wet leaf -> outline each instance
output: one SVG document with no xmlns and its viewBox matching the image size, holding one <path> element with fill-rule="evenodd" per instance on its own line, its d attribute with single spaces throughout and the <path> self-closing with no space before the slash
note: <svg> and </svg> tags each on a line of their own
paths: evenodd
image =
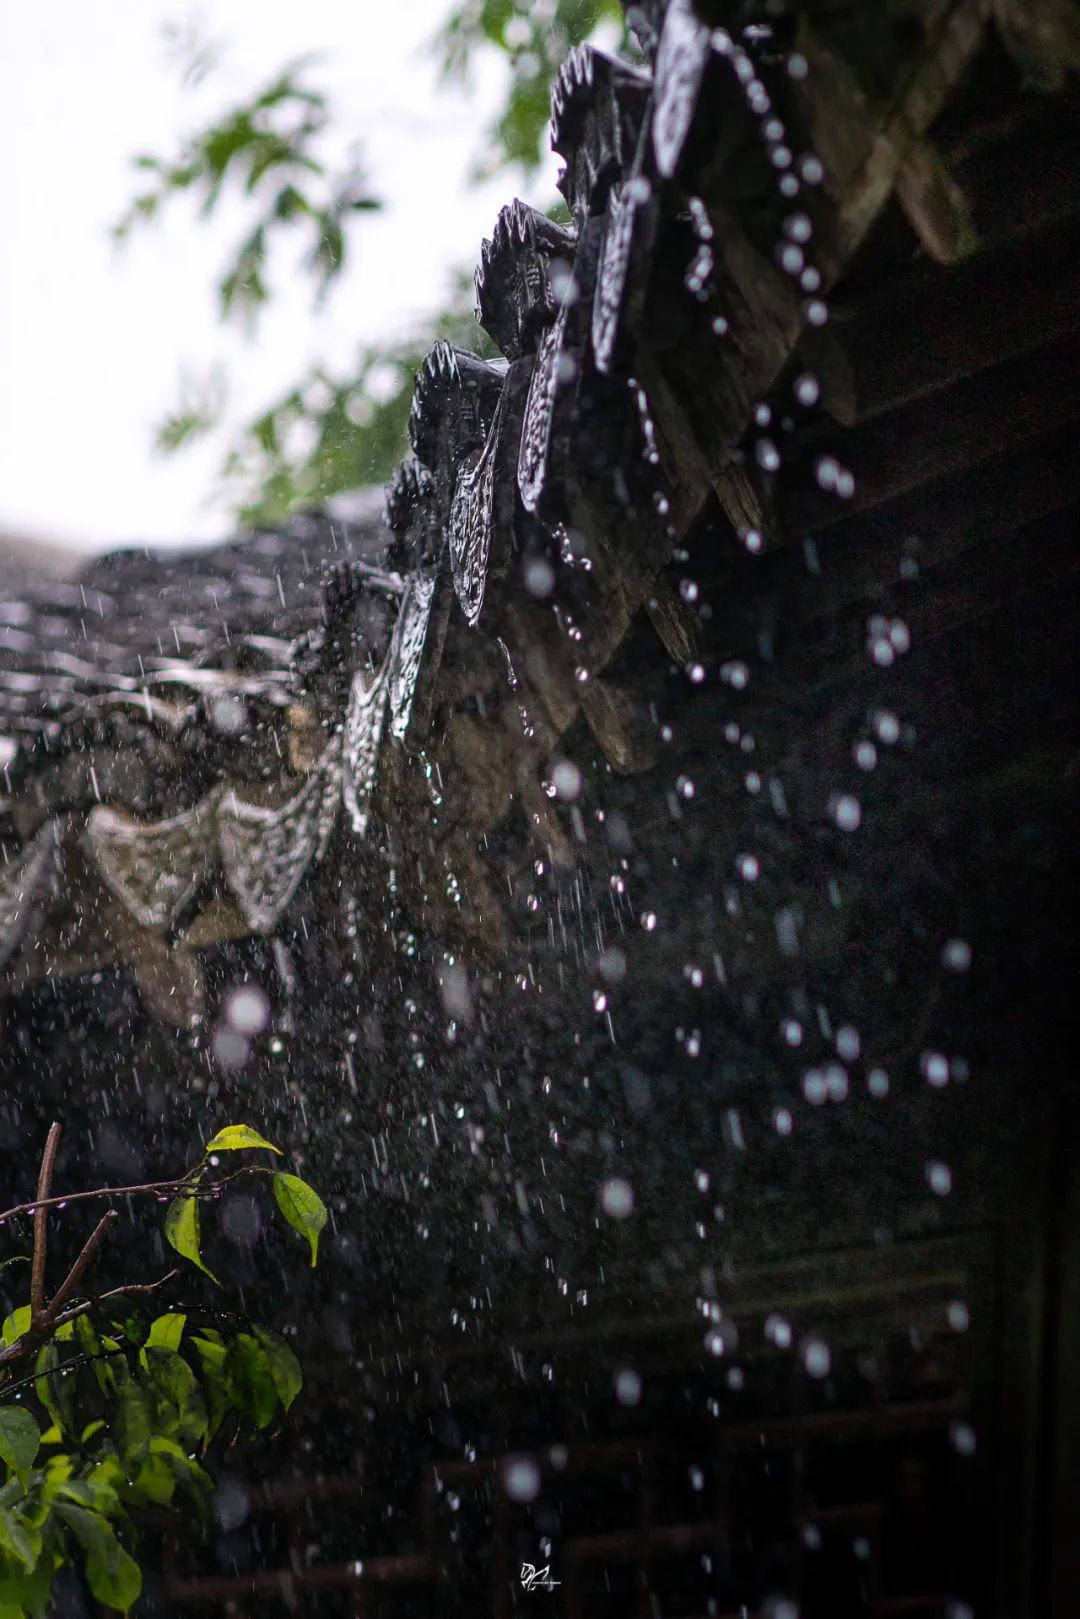
<svg viewBox="0 0 1080 1619">
<path fill-rule="evenodd" d="M 75 1430 L 74 1412 L 75 1392 L 74 1380 L 56 1375 L 62 1363 L 59 1351 L 53 1341 L 43 1347 L 37 1356 L 35 1390 L 39 1400 L 62 1433 Z"/>
<path fill-rule="evenodd" d="M 201 1256 L 201 1241 L 198 1202 L 194 1195 L 181 1194 L 172 1200 L 166 1213 L 165 1226 L 166 1239 L 176 1252 L 200 1269 L 218 1285 L 218 1280 L 205 1264 Z"/>
<path fill-rule="evenodd" d="M 267 1426 L 275 1414 L 279 1397 L 269 1356 L 256 1338 L 247 1333 L 240 1333 L 227 1354 L 225 1364 L 226 1387 L 232 1404 L 258 1429 Z"/>
<path fill-rule="evenodd" d="M 14 1405 L 0 1406 L 0 1457 L 26 1487 L 29 1470 L 36 1456 L 40 1443 L 40 1433 L 37 1423 L 29 1411 Z"/>
<path fill-rule="evenodd" d="M 57 1513 L 68 1526 L 80 1543 L 86 1555 L 85 1570 L 92 1595 L 106 1606 L 123 1611 L 134 1604 L 141 1592 L 142 1581 L 139 1567 L 120 1545 L 112 1526 L 99 1513 L 62 1502 L 57 1504 Z"/>
<path fill-rule="evenodd" d="M 28 1574 L 33 1570 L 41 1554 L 42 1540 L 41 1533 L 10 1508 L 0 1507 L 0 1550 L 21 1564 Z"/>
<path fill-rule="evenodd" d="M 284 1172 L 275 1172 L 273 1176 L 274 1193 L 278 1206 L 289 1225 L 308 1240 L 311 1250 L 311 1267 L 315 1266 L 317 1259 L 318 1240 L 327 1220 L 327 1209 L 318 1194 L 305 1182 L 298 1177 Z"/>
<path fill-rule="evenodd" d="M 303 1379 L 300 1363 L 290 1347 L 277 1335 L 261 1327 L 254 1327 L 254 1334 L 267 1355 L 275 1388 L 284 1410 L 288 1410 L 303 1386 Z"/>
<path fill-rule="evenodd" d="M 187 1319 L 185 1312 L 171 1311 L 156 1318 L 151 1324 L 146 1341 L 146 1348 L 154 1347 L 178 1351 Z"/>
<path fill-rule="evenodd" d="M 261 1147 L 281 1156 L 281 1150 L 267 1140 L 253 1128 L 245 1124 L 229 1125 L 218 1132 L 205 1148 L 206 1153 L 242 1150 Z"/>
</svg>

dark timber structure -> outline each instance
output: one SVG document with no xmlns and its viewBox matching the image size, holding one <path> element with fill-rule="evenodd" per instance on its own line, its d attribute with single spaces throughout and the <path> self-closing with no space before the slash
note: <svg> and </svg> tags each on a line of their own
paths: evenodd
<svg viewBox="0 0 1080 1619">
<path fill-rule="evenodd" d="M 570 226 L 512 203 L 481 250 L 476 311 L 502 362 L 439 344 L 417 378 L 409 460 L 388 492 L 388 525 L 318 517 L 187 562 L 108 557 L 74 585 L 2 604 L 8 772 L 0 910 L 5 992 L 3 1148 L 29 1153 L 60 1099 L 89 1132 L 80 1173 L 151 1166 L 225 1118 L 248 1117 L 304 1154 L 338 1221 L 326 1269 L 294 1303 L 309 1381 L 291 1452 L 239 1473 L 217 1547 L 173 1563 L 156 1611 L 381 1615 L 749 1616 L 1069 1619 L 1080 1610 L 1080 1188 L 1072 969 L 1080 309 L 1080 23 L 1067 0 L 840 0 L 751 6 L 657 0 L 635 11 L 640 66 L 578 48 L 559 74 L 552 114 Z M 266 991 L 271 1023 L 257 1036 L 228 1026 L 228 992 L 246 978 Z M 280 1272 L 260 1247 L 239 1256 L 251 1282 Z M 555 1590 L 523 1591 L 522 1564 L 550 1565 Z"/>
</svg>

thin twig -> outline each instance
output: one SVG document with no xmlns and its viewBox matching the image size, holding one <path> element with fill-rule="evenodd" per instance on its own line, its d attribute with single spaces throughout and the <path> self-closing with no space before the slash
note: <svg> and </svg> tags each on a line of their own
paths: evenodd
<svg viewBox="0 0 1080 1619">
<path fill-rule="evenodd" d="M 237 1179 L 250 1174 L 264 1174 L 268 1172 L 265 1165 L 247 1165 L 232 1174 L 199 1187 L 190 1185 L 191 1177 L 202 1170 L 203 1165 L 198 1165 L 184 1176 L 163 1181 L 116 1187 L 99 1188 L 52 1197 L 38 1198 L 31 1202 L 14 1206 L 0 1214 L 0 1224 L 17 1215 L 34 1212 L 38 1210 L 63 1206 L 76 1201 L 112 1198 L 170 1190 L 179 1196 L 186 1190 L 189 1196 L 206 1200 L 213 1198 L 222 1187 Z"/>
<path fill-rule="evenodd" d="M 50 1323 L 55 1321 L 63 1304 L 72 1294 L 94 1257 L 107 1232 L 119 1217 L 116 1210 L 108 1210 L 89 1237 L 67 1276 L 48 1306 L 47 1316 Z"/>
<path fill-rule="evenodd" d="M 47 1252 L 47 1207 L 61 1128 L 60 1122 L 53 1122 L 49 1131 L 42 1159 L 37 1190 L 37 1202 L 39 1217 L 35 1223 L 30 1294 L 31 1325 L 44 1315 L 45 1308 L 45 1272 Z"/>
</svg>

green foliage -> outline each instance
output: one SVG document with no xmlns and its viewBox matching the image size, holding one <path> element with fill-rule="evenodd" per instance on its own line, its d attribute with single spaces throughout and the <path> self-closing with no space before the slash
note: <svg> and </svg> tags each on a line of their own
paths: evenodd
<svg viewBox="0 0 1080 1619">
<path fill-rule="evenodd" d="M 466 81 L 474 59 L 484 48 L 494 48 L 506 57 L 511 71 L 507 102 L 489 132 L 479 173 L 491 174 L 508 165 L 520 166 L 528 173 L 539 166 L 548 123 L 551 81 L 571 48 L 593 37 L 606 24 L 614 43 L 624 37 L 622 6 L 615 0 L 496 0 L 467 0 L 452 12 L 438 39 L 444 73 L 448 78 Z"/>
<path fill-rule="evenodd" d="M 305 60 L 290 64 L 248 103 L 228 112 L 216 123 L 188 139 L 173 160 L 143 153 L 135 159 L 136 168 L 154 178 L 149 189 L 140 193 L 114 228 L 115 239 L 123 242 L 138 224 L 154 221 L 170 197 L 189 192 L 200 198 L 202 217 L 212 216 L 229 184 L 252 202 L 252 223 L 224 269 L 217 288 L 222 318 L 242 318 L 250 327 L 270 296 L 265 270 L 273 239 L 300 230 L 309 244 L 302 267 L 315 277 L 317 299 L 323 297 L 346 263 L 347 223 L 354 214 L 378 209 L 382 204 L 369 191 L 356 149 L 343 171 L 333 174 L 318 151 L 330 117 L 325 95 L 302 82 Z"/>
<path fill-rule="evenodd" d="M 152 1510 L 183 1511 L 204 1523 L 213 1486 L 203 1461 L 215 1436 L 229 1419 L 238 1432 L 266 1430 L 289 1410 L 303 1385 L 299 1360 L 281 1337 L 244 1317 L 191 1304 L 162 1310 L 151 1301 L 157 1284 L 112 1290 L 95 1298 L 72 1298 L 65 1283 L 52 1305 L 20 1306 L 4 1321 L 0 1358 L 0 1619 L 44 1619 L 56 1570 L 74 1561 L 81 1566 L 90 1592 L 103 1607 L 124 1612 L 139 1598 L 142 1580 L 138 1559 L 138 1524 Z M 220 1153 L 281 1151 L 252 1128 L 243 1124 L 225 1127 L 207 1146 L 198 1165 L 172 1184 L 177 1193 L 166 1214 L 166 1237 L 182 1258 L 210 1275 L 202 1258 L 198 1202 L 217 1191 L 211 1178 Z M 274 1196 L 288 1224 L 306 1237 L 314 1260 L 327 1211 L 316 1193 L 301 1179 L 257 1163 L 241 1165 L 223 1178 L 272 1175 Z M 21 1377 L 14 1367 L 29 1356 L 34 1371 Z"/>
<path fill-rule="evenodd" d="M 289 232 L 306 231 L 309 249 L 305 262 L 317 303 L 346 265 L 350 223 L 378 204 L 369 194 L 357 164 L 334 177 L 318 154 L 332 121 L 325 95 L 305 82 L 305 62 L 291 64 L 266 88 L 187 142 L 173 160 L 143 156 L 136 164 L 154 179 L 115 228 L 124 240 L 137 223 L 158 219 L 169 200 L 190 192 L 202 197 L 202 215 L 212 214 L 228 183 L 238 188 L 251 204 L 252 222 L 217 283 L 222 317 L 253 320 L 273 299 L 266 268 L 273 240 Z M 317 366 L 243 427 L 226 452 L 221 473 L 242 521 L 255 526 L 281 522 L 293 510 L 387 479 L 408 448 L 405 429 L 416 369 L 433 342 L 442 336 L 486 355 L 493 351 L 472 317 L 471 275 L 460 276 L 444 308 L 400 341 L 362 351 L 346 368 Z M 553 77 L 569 49 L 601 32 L 607 44 L 625 40 L 620 0 L 467 0 L 455 7 L 433 43 L 446 79 L 465 83 L 478 58 L 496 52 L 510 68 L 506 99 L 477 163 L 477 178 L 511 165 L 531 174 L 540 163 Z M 157 427 L 156 447 L 169 454 L 219 429 L 224 405 L 224 380 L 216 374 L 200 385 L 188 384 L 176 409 Z M 188 47 L 199 77 L 209 70 L 205 51 Z"/>
</svg>

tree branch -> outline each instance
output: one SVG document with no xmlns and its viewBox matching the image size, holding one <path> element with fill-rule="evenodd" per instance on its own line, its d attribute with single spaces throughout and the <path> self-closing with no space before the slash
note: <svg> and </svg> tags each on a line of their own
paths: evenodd
<svg viewBox="0 0 1080 1619">
<path fill-rule="evenodd" d="M 108 1210 L 89 1237 L 67 1276 L 48 1306 L 47 1319 L 50 1324 L 54 1324 L 65 1301 L 69 1298 L 93 1259 L 102 1241 L 110 1228 L 119 1217 L 116 1210 Z"/>
<path fill-rule="evenodd" d="M 53 1122 L 49 1131 L 42 1159 L 38 1182 L 36 1203 L 38 1214 L 35 1224 L 30 1293 L 31 1325 L 35 1324 L 45 1311 L 44 1285 L 47 1250 L 47 1210 L 61 1127 L 59 1122 Z"/>
</svg>

